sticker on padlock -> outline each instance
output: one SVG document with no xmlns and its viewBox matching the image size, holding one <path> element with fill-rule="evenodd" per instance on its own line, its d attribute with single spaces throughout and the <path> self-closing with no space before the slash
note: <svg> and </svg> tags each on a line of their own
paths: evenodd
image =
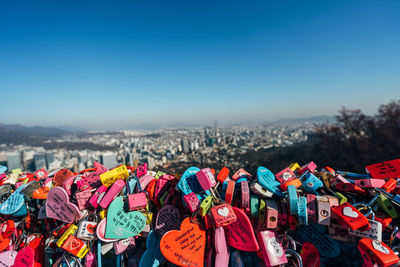
<svg viewBox="0 0 400 267">
<path fill-rule="evenodd" d="M 215 227 L 227 226 L 228 225 L 236 221 L 236 216 L 230 204 L 222 204 L 211 208 L 211 213 L 213 217 Z"/>
<path fill-rule="evenodd" d="M 69 236 L 62 245 L 61 248 L 67 251 L 73 255 L 79 257 L 79 258 L 83 258 L 86 255 L 89 250 L 89 249 L 86 243 L 83 241 L 73 236 Z"/>
<path fill-rule="evenodd" d="M 291 168 L 289 167 L 286 168 L 276 174 L 275 175 L 276 179 L 281 183 L 282 183 L 295 179 L 296 177 Z"/>
<path fill-rule="evenodd" d="M 317 216 L 317 223 L 320 224 L 325 225 L 329 225 L 330 223 L 331 215 L 331 211 L 330 202 L 328 198 L 324 196 L 316 196 Z"/>
<path fill-rule="evenodd" d="M 267 267 L 268 266 L 274 266 L 287 263 L 288 261 L 286 257 L 285 251 L 282 246 L 278 241 L 274 232 L 266 230 L 267 231 L 262 231 L 257 233 L 257 238 L 259 242 L 261 249 L 264 261 Z"/>
<path fill-rule="evenodd" d="M 358 248 L 363 258 L 365 263 L 371 266 L 376 263 L 380 266 L 386 267 L 392 265 L 396 263 L 400 260 L 398 256 L 384 243 L 380 241 L 366 238 L 362 238 L 358 244 Z"/>
<path fill-rule="evenodd" d="M 277 228 L 278 224 L 278 219 L 279 215 L 278 208 L 277 204 L 275 200 L 266 200 L 266 215 L 265 224 L 267 229 L 273 229 Z"/>
<path fill-rule="evenodd" d="M 88 240 L 87 241 L 95 239 L 96 235 L 96 231 L 97 223 L 92 221 L 83 221 L 79 224 L 78 228 L 77 235 L 76 233 L 77 238 L 84 240 Z"/>
<path fill-rule="evenodd" d="M 349 229 L 348 231 L 349 233 L 358 237 L 365 238 L 367 238 L 375 240 L 382 241 L 382 225 L 379 221 L 371 220 L 373 219 L 368 219 L 368 224 L 369 222 L 370 228 L 367 230 L 360 230 L 362 229 L 357 230 L 353 230 Z"/>
</svg>

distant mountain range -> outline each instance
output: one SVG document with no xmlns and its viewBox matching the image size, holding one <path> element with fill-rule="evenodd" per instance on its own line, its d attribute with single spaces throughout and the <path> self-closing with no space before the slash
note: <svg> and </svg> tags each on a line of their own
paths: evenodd
<svg viewBox="0 0 400 267">
<path fill-rule="evenodd" d="M 16 124 L 1 124 L 0 122 L 0 135 L 5 134 L 12 134 L 23 135 L 39 137 L 40 136 L 48 136 L 55 137 L 67 134 L 71 134 L 71 131 L 55 127 L 45 127 L 39 126 L 27 127 L 22 125 Z"/>
<path fill-rule="evenodd" d="M 306 118 L 285 119 L 283 119 L 272 122 L 272 124 L 288 124 L 299 123 L 303 123 L 310 122 L 308 123 L 327 122 L 334 122 L 335 120 L 335 116 L 321 115 L 319 116 L 314 116 Z"/>
<path fill-rule="evenodd" d="M 4 139 L 39 138 L 40 139 L 45 138 L 58 137 L 64 135 L 83 133 L 90 130 L 69 125 L 62 125 L 50 127 L 37 126 L 29 127 L 17 124 L 4 124 L 0 123 L 0 143 L 4 142 Z M 164 125 L 151 124 L 141 123 L 143 124 L 138 124 L 127 127 L 124 129 L 131 130 L 156 130 L 162 128 L 190 128 L 208 126 L 214 126 L 210 124 L 198 124 L 176 123 Z M 323 122 L 332 122 L 335 120 L 334 116 L 315 116 L 307 118 L 283 119 L 271 122 L 260 123 L 263 124 L 281 125 L 288 124 L 310 123 Z M 221 124 L 224 126 L 245 126 L 247 123 L 236 123 L 234 124 Z"/>
</svg>

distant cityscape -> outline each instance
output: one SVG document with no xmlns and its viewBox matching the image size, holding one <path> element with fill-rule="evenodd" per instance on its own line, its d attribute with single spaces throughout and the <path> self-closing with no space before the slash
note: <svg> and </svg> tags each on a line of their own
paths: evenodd
<svg viewBox="0 0 400 267">
<path fill-rule="evenodd" d="M 193 164 L 204 166 L 228 165 L 234 161 L 238 164 L 239 157 L 250 150 L 254 151 L 276 147 L 290 146 L 295 143 L 307 141 L 313 130 L 313 122 L 302 121 L 297 123 L 287 123 L 246 126 L 226 126 L 220 127 L 216 124 L 209 127 L 146 130 L 94 131 L 63 134 L 57 137 L 51 136 L 47 137 L 42 146 L 36 144 L 23 143 L 25 144 L 0 143 L 0 165 L 7 166 L 9 170 L 20 168 L 24 171 L 34 171 L 42 168 L 49 170 L 65 167 L 77 172 L 84 169 L 92 167 L 93 161 L 98 161 L 108 168 L 121 164 L 126 164 L 135 167 L 139 164 L 146 162 L 150 169 L 167 169 L 174 166 Z M 60 147 L 59 144 L 65 144 Z M 71 148 L 70 144 L 74 144 Z"/>
</svg>

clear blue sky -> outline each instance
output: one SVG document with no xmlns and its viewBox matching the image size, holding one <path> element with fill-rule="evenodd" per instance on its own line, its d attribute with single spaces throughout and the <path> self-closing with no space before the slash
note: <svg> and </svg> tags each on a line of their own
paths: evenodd
<svg viewBox="0 0 400 267">
<path fill-rule="evenodd" d="M 92 128 L 124 127 L 141 123 L 161 124 L 178 123 L 205 123 L 217 120 L 221 123 L 265 121 L 335 113 L 341 106 L 360 108 L 367 113 L 374 113 L 379 105 L 400 96 L 400 1 L 339 1 L 200 1 L 68 1 L 0 1 L 0 122 L 30 125 L 55 125 L 68 124 Z"/>
</svg>

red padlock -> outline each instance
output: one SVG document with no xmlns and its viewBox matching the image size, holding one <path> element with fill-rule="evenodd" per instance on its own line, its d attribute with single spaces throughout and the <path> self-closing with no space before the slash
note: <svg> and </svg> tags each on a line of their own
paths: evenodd
<svg viewBox="0 0 400 267">
<path fill-rule="evenodd" d="M 390 193 L 395 189 L 397 184 L 397 180 L 392 178 L 390 178 L 382 187 L 382 189 L 389 193 Z"/>
<path fill-rule="evenodd" d="M 358 248 L 367 267 L 375 265 L 373 264 L 377 264 L 381 267 L 386 267 L 392 265 L 396 263 L 400 260 L 398 256 L 384 243 L 380 241 L 366 238 L 362 238 L 358 244 Z"/>
<path fill-rule="evenodd" d="M 230 170 L 228 168 L 224 167 L 220 170 L 220 171 L 217 177 L 217 180 L 221 183 L 223 183 L 224 182 L 226 178 L 228 178 Z"/>
<path fill-rule="evenodd" d="M 349 192 L 353 192 L 359 195 L 366 196 L 368 192 L 358 186 L 354 184 L 348 183 L 339 183 L 336 185 L 336 189 L 342 191 Z"/>
<path fill-rule="evenodd" d="M 344 225 L 354 231 L 361 228 L 367 230 L 370 228 L 370 225 L 367 218 L 353 206 L 346 202 L 341 205 L 338 206 L 333 208 L 332 211 L 337 217 L 338 221 L 341 225 Z"/>
</svg>

